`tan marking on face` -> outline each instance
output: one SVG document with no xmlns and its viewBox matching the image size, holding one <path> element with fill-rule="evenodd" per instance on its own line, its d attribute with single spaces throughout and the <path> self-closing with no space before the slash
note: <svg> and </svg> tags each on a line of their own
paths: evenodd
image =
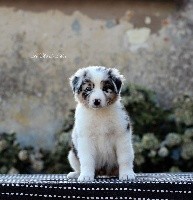
<svg viewBox="0 0 193 200">
<path fill-rule="evenodd" d="M 79 93 L 77 97 L 78 97 L 79 101 L 85 105 L 86 107 L 88 104 L 89 100 L 89 96 L 92 91 L 94 87 L 94 83 L 93 83 L 89 80 L 84 80 L 81 86 L 82 87 L 82 91 Z"/>
<path fill-rule="evenodd" d="M 117 100 L 118 96 L 115 91 L 114 85 L 113 84 L 111 80 L 104 80 L 106 81 L 102 81 L 101 84 L 101 88 L 103 91 L 105 95 L 107 103 L 107 105 L 111 105 L 112 104 Z"/>
</svg>

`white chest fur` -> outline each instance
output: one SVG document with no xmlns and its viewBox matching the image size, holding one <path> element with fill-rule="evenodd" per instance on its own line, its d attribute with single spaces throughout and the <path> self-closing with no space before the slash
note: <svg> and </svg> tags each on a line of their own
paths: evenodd
<svg viewBox="0 0 193 200">
<path fill-rule="evenodd" d="M 88 137 L 94 151 L 95 161 L 95 168 L 98 169 L 105 166 L 109 169 L 117 165 L 116 151 L 115 147 L 115 143 L 119 137 L 122 132 L 121 130 L 125 131 L 125 127 L 127 122 L 125 119 L 125 116 L 121 109 L 120 104 L 112 106 L 106 109 L 94 110 L 87 109 L 79 105 L 76 110 L 76 121 L 75 128 L 76 140 L 81 137 Z M 78 141 L 74 141 L 76 145 Z"/>
</svg>

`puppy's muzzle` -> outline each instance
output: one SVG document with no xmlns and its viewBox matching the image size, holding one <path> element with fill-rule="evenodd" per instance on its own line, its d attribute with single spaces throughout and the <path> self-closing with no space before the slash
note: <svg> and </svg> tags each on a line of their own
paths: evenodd
<svg viewBox="0 0 193 200">
<path fill-rule="evenodd" d="M 93 102 L 94 106 L 99 107 L 101 104 L 101 100 L 99 99 L 94 99 Z"/>
</svg>

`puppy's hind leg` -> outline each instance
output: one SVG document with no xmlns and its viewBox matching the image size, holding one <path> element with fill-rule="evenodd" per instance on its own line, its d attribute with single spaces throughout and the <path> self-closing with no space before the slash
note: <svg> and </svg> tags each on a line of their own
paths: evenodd
<svg viewBox="0 0 193 200">
<path fill-rule="evenodd" d="M 78 178 L 80 174 L 80 164 L 79 160 L 73 151 L 74 150 L 70 150 L 68 157 L 69 162 L 71 166 L 74 170 L 74 172 L 70 172 L 67 176 L 68 179 Z"/>
</svg>

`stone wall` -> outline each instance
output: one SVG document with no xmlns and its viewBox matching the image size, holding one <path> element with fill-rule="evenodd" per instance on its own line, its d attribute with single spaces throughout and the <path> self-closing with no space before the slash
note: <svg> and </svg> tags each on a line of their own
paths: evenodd
<svg viewBox="0 0 193 200">
<path fill-rule="evenodd" d="M 155 7 L 146 5 L 144 10 L 144 3 L 131 5 L 126 1 L 128 5 L 120 3 L 120 10 L 116 11 L 117 4 L 112 7 L 115 17 L 110 11 L 110 4 L 106 5 L 106 11 L 102 12 L 99 7 L 93 8 L 92 2 L 85 8 L 79 4 L 80 8 L 63 11 L 60 6 L 54 9 L 48 8 L 39 11 L 36 3 L 36 10 L 30 9 L 30 3 L 23 5 L 20 0 L 19 3 L 12 4 L 0 3 L 0 38 L 1 42 L 0 49 L 0 132 L 5 131 L 7 132 L 14 131 L 18 133 L 18 140 L 24 145 L 32 144 L 36 147 L 51 148 L 54 140 L 54 134 L 61 129 L 62 123 L 70 108 L 75 108 L 75 103 L 68 82 L 68 78 L 80 67 L 91 65 L 102 65 L 110 67 L 117 67 L 125 75 L 127 82 L 134 83 L 145 86 L 156 91 L 161 104 L 166 107 L 170 107 L 174 98 L 179 95 L 186 94 L 193 95 L 193 5 L 192 1 L 188 2 L 185 8 L 177 11 L 169 6 L 167 13 L 163 2 Z M 138 9 L 136 12 L 131 12 L 134 7 Z M 160 9 L 158 13 L 156 8 Z"/>
</svg>

